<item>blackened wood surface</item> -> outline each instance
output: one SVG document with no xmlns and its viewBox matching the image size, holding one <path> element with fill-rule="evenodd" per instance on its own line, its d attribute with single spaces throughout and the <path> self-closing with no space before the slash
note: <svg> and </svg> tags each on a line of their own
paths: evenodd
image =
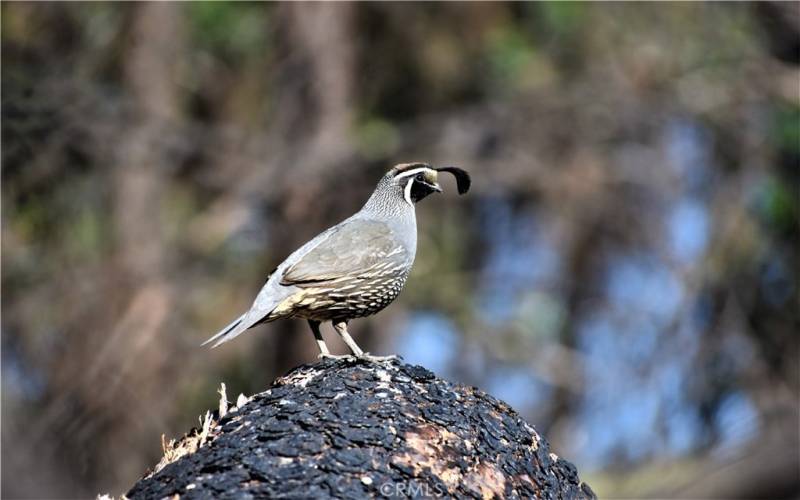
<svg viewBox="0 0 800 500">
<path fill-rule="evenodd" d="M 575 466 L 551 453 L 548 444 L 506 404 L 475 388 L 456 385 L 440 379 L 422 367 L 395 362 L 378 364 L 340 360 L 328 360 L 316 364 L 300 366 L 275 382 L 271 388 L 221 419 L 209 434 L 208 441 L 195 452 L 182 457 L 134 485 L 127 495 L 132 499 L 173 497 L 188 498 L 357 498 L 386 496 L 508 498 L 595 498 L 590 488 L 579 480 Z"/>
</svg>

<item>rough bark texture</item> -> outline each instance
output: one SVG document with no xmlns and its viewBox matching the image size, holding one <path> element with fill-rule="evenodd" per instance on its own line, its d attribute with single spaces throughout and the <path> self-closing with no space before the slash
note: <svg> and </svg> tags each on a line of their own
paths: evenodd
<svg viewBox="0 0 800 500">
<path fill-rule="evenodd" d="M 126 495 L 131 498 L 265 498 L 357 498 L 383 496 L 506 498 L 596 498 L 588 486 L 580 481 L 575 466 L 550 452 L 547 442 L 508 405 L 475 388 L 451 384 L 423 368 L 395 362 L 378 364 L 344 360 L 327 360 L 316 364 L 300 366 L 276 381 L 270 389 L 247 400 L 218 419 L 208 419 L 205 428 L 169 447 L 167 455 L 155 472 L 140 480 Z"/>
</svg>

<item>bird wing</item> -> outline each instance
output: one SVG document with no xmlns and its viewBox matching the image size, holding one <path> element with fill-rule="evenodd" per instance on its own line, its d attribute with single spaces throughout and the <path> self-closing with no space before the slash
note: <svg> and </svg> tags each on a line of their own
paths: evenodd
<svg viewBox="0 0 800 500">
<path fill-rule="evenodd" d="M 407 256 L 407 250 L 394 236 L 389 226 L 381 221 L 360 220 L 344 224 L 334 230 L 314 248 L 286 269 L 281 279 L 281 284 L 301 286 L 348 277 L 363 277 L 382 269 L 388 271 L 388 268 L 405 263 Z"/>
</svg>

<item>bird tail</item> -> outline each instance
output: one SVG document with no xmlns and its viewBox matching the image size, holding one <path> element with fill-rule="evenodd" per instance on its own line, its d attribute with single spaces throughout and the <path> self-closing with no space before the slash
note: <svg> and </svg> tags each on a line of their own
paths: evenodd
<svg viewBox="0 0 800 500">
<path fill-rule="evenodd" d="M 224 328 L 216 334 L 204 342 L 201 346 L 204 346 L 212 342 L 214 342 L 211 348 L 214 348 L 236 337 L 251 327 L 255 325 L 258 321 L 248 318 L 248 313 L 245 313 Z"/>
<path fill-rule="evenodd" d="M 204 346 L 213 342 L 210 348 L 214 348 L 235 338 L 254 326 L 260 323 L 273 321 L 279 317 L 272 314 L 275 308 L 285 296 L 279 296 L 274 300 L 269 300 L 271 297 L 266 285 L 262 289 L 253 305 L 250 309 L 202 344 Z"/>
</svg>

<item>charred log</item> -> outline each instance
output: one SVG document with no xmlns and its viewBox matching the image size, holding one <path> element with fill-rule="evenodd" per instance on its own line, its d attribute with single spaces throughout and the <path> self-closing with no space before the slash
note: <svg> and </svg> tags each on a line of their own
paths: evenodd
<svg viewBox="0 0 800 500">
<path fill-rule="evenodd" d="M 379 364 L 345 360 L 327 360 L 316 364 L 300 366 L 275 382 L 270 388 L 228 411 L 224 400 L 217 414 L 189 436 L 171 446 L 156 470 L 136 483 L 126 496 L 133 498 L 247 498 L 282 497 L 345 498 L 417 496 L 495 498 L 596 498 L 590 487 L 581 481 L 573 464 L 552 454 L 546 441 L 508 405 L 475 388 L 456 385 L 439 378 L 426 369 L 397 362 Z"/>
</svg>

